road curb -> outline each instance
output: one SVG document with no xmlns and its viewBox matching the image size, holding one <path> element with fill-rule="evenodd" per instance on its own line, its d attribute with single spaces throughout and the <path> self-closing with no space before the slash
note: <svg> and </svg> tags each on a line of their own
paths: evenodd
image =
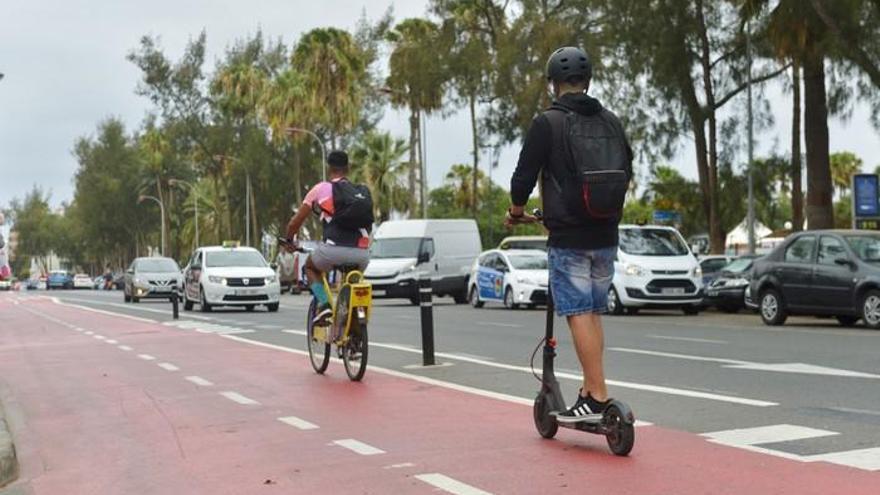
<svg viewBox="0 0 880 495">
<path fill-rule="evenodd" d="M 2 404 L 0 404 L 0 489 L 14 481 L 18 476 L 18 465 L 16 453 L 11 434 L 6 421 Z"/>
</svg>

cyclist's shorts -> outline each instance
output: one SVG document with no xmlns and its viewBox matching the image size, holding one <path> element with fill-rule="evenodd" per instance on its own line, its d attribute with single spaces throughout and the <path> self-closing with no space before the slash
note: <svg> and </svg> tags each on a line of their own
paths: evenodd
<svg viewBox="0 0 880 495">
<path fill-rule="evenodd" d="M 614 258 L 617 250 L 617 246 L 591 250 L 559 248 L 551 246 L 549 250 L 549 275 L 552 294 L 557 314 L 561 316 L 570 316 L 589 313 L 604 313 L 607 309 L 608 294 L 614 271 Z"/>
<path fill-rule="evenodd" d="M 352 247 L 337 246 L 321 242 L 310 255 L 311 260 L 317 269 L 323 272 L 328 272 L 336 266 L 348 264 L 353 265 L 357 265 L 362 272 L 369 264 L 369 250 L 360 248 Z"/>
</svg>

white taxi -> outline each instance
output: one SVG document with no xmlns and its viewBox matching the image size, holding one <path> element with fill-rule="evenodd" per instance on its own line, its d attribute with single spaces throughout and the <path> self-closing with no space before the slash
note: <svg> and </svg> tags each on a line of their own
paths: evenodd
<svg viewBox="0 0 880 495">
<path fill-rule="evenodd" d="M 203 247 L 195 251 L 184 269 L 184 310 L 192 310 L 195 303 L 199 304 L 202 311 L 207 312 L 218 306 L 242 306 L 251 312 L 257 305 L 265 305 L 271 313 L 279 309 L 280 289 L 279 278 L 258 250 L 251 248 L 227 244 L 223 246 Z"/>
<path fill-rule="evenodd" d="M 494 249 L 482 253 L 474 263 L 469 280 L 469 301 L 473 307 L 480 308 L 488 301 L 502 302 L 508 309 L 515 309 L 524 304 L 532 307 L 538 304 L 546 304 L 548 281 L 548 256 L 545 251 L 536 249 Z"/>
</svg>

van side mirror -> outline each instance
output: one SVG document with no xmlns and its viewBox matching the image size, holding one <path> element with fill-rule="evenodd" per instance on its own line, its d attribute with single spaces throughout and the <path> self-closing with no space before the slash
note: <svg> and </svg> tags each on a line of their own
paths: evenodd
<svg viewBox="0 0 880 495">
<path fill-rule="evenodd" d="M 430 255 L 428 252 L 424 251 L 425 252 L 420 252 L 417 259 L 417 263 L 421 264 L 422 263 L 426 263 L 430 261 Z"/>
</svg>

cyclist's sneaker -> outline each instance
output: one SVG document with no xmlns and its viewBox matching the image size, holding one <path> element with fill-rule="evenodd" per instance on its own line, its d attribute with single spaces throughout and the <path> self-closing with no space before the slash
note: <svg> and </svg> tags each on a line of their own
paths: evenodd
<svg viewBox="0 0 880 495">
<path fill-rule="evenodd" d="M 574 423 L 586 421 L 597 422 L 602 419 L 604 412 L 610 401 L 600 402 L 588 394 L 587 397 L 583 397 L 579 391 L 577 400 L 573 406 L 567 410 L 556 415 L 556 420 L 561 423 Z"/>
<path fill-rule="evenodd" d="M 320 326 L 325 326 L 329 325 L 330 319 L 332 315 L 332 307 L 328 304 L 321 304 L 317 309 L 316 314 L 312 321 L 313 325 Z"/>
</svg>

